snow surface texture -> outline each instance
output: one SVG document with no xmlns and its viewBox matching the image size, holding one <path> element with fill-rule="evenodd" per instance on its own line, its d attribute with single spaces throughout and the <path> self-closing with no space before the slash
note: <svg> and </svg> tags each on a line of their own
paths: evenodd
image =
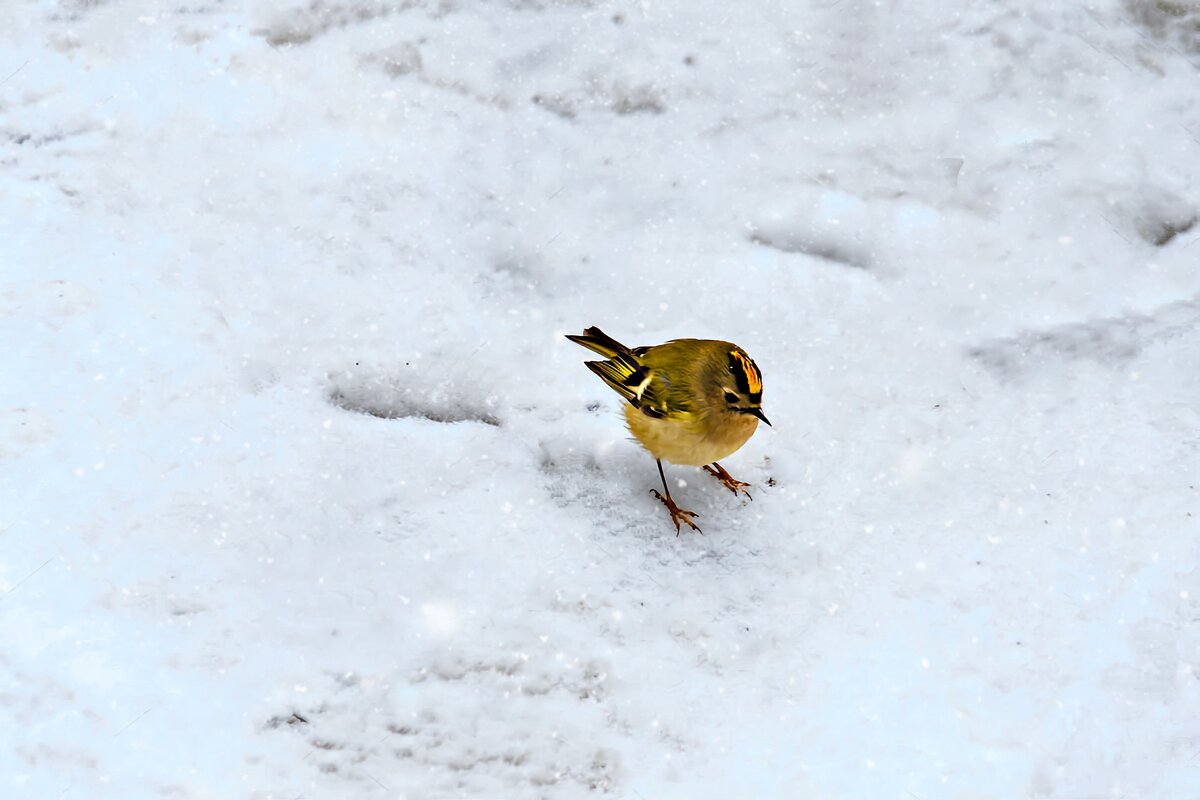
<svg viewBox="0 0 1200 800">
<path fill-rule="evenodd" d="M 286 0 L 272 3 L 7 0 L 0 10 L 0 788 L 4 798 L 1082 798 L 1200 798 L 1200 332 L 1200 6 L 1194 0 L 978 3 L 469 0 Z M 730 338 L 762 366 L 771 421 L 725 466 L 755 487 L 747 503 L 693 467 L 668 470 L 707 534 L 676 536 L 656 499 L 654 462 L 625 436 L 617 398 L 581 365 L 588 353 L 561 338 L 593 323 L 636 346 L 683 335 Z"/>
</svg>

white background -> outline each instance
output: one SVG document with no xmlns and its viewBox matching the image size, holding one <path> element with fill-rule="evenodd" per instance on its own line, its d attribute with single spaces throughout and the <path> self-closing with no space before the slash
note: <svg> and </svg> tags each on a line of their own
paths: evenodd
<svg viewBox="0 0 1200 800">
<path fill-rule="evenodd" d="M 287 0 L 275 3 L 9 0 L 0 6 L 0 790 L 4 798 L 751 798 L 1200 798 L 1200 412 L 1200 200 L 1200 10 L 1192 0 L 1071 3 L 808 2 Z M 668 467 L 680 505 L 699 513 L 705 535 L 677 536 L 654 497 L 655 464 L 623 431 L 619 399 L 582 366 L 587 352 L 561 338 L 593 324 L 634 346 L 685 335 L 733 340 L 763 369 L 768 427 L 724 465 L 753 486 L 754 502 L 736 499 L 695 467 Z"/>
</svg>

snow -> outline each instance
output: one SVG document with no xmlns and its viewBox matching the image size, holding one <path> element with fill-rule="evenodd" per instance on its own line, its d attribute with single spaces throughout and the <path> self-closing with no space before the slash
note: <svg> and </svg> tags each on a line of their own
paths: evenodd
<svg viewBox="0 0 1200 800">
<path fill-rule="evenodd" d="M 1200 609 L 1196 547 L 1200 453 L 1200 46 L 1194 1 L 966 4 L 842 2 L 422 2 L 415 0 L 148 3 L 14 0 L 0 7 L 0 359 L 0 796 L 19 798 L 727 798 L 1188 798 L 1200 787 Z M 618 399 L 581 365 L 588 353 L 562 338 L 592 324 L 635 346 L 686 335 L 736 340 L 762 367 L 771 422 L 724 466 L 754 487 L 741 501 L 696 468 L 667 467 L 681 506 L 697 512 L 706 535 L 676 535 L 657 500 L 655 464 L 624 433 Z"/>
</svg>

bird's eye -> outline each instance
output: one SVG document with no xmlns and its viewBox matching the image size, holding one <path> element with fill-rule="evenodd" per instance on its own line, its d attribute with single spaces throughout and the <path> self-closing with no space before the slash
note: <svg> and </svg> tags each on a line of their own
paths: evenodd
<svg viewBox="0 0 1200 800">
<path fill-rule="evenodd" d="M 734 403 L 738 401 L 739 397 L 735 394 L 731 392 L 725 392 L 724 396 L 727 402 Z"/>
</svg>

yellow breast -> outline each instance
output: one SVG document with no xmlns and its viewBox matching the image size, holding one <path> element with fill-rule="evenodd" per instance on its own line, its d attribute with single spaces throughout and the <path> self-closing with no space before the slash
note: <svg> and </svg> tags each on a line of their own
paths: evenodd
<svg viewBox="0 0 1200 800">
<path fill-rule="evenodd" d="M 663 459 L 675 464 L 701 466 L 721 460 L 740 449 L 753 434 L 758 426 L 758 419 L 748 414 L 738 414 L 719 411 L 710 413 L 716 417 L 698 415 L 687 419 L 650 417 L 630 405 L 625 405 L 626 422 L 632 434 L 655 458 Z"/>
</svg>

